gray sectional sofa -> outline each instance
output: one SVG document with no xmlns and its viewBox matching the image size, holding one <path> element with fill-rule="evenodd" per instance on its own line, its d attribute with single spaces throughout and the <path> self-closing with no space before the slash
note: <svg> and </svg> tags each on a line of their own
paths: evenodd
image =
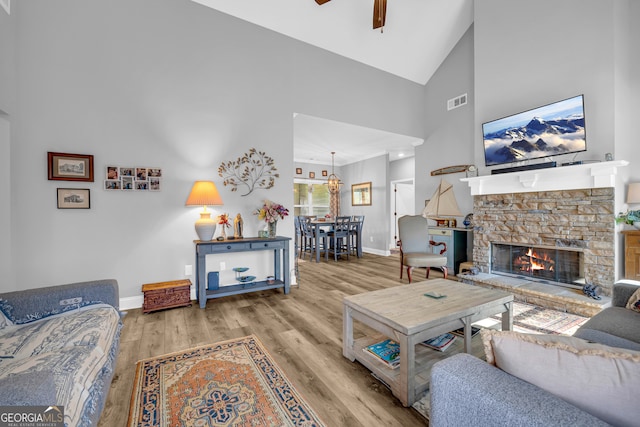
<svg viewBox="0 0 640 427">
<path fill-rule="evenodd" d="M 118 284 L 114 279 L 93 281 L 0 294 L 0 406 L 64 406 L 64 421 L 66 426 L 97 426 L 106 399 L 115 368 L 121 326 Z"/>
<path fill-rule="evenodd" d="M 573 404 L 539 387 L 510 374 L 480 359 L 468 354 L 457 354 L 434 365 L 431 372 L 430 394 L 431 398 L 430 423 L 431 427 L 448 426 L 585 426 L 602 426 L 610 424 Z M 634 360 L 640 360 L 635 350 L 640 350 L 640 313 L 625 308 L 628 299 L 638 288 L 639 282 L 621 281 L 614 285 L 612 306 L 605 309 L 585 323 L 573 336 L 599 343 L 618 352 L 635 353 Z M 590 387 L 596 387 L 598 372 L 588 371 L 584 375 L 594 377 Z M 545 362 L 536 360 L 537 367 L 544 376 Z M 606 406 L 607 402 L 588 402 L 597 405 Z"/>
</svg>

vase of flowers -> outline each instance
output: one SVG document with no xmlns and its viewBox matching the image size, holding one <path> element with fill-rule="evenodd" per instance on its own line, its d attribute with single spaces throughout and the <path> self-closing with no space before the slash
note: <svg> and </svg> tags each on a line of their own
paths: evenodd
<svg viewBox="0 0 640 427">
<path fill-rule="evenodd" d="M 268 229 L 268 237 L 272 238 L 276 236 L 277 221 L 280 219 L 284 219 L 284 217 L 288 216 L 288 210 L 280 204 L 274 203 L 265 199 L 263 206 L 255 211 L 254 214 L 258 215 L 258 219 L 265 221 Z"/>
<path fill-rule="evenodd" d="M 224 213 L 219 216 L 218 224 L 221 225 L 221 233 L 220 237 L 221 237 L 226 240 L 226 228 L 230 227 L 229 214 L 225 213 Z"/>
</svg>

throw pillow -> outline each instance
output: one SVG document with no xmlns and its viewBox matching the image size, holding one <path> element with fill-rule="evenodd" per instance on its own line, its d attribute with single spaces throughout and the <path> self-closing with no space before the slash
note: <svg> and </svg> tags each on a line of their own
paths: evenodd
<svg viewBox="0 0 640 427">
<path fill-rule="evenodd" d="M 640 414 L 640 405 L 636 402 L 640 392 L 640 352 L 628 350 L 592 343 L 570 336 L 523 334 L 518 332 L 487 330 L 483 329 L 481 333 L 488 363 L 493 364 L 504 371 L 549 392 L 610 424 L 625 426 L 637 425 Z"/>
<path fill-rule="evenodd" d="M 625 308 L 633 310 L 637 312 L 640 312 L 640 286 L 632 295 L 629 299 Z"/>
</svg>

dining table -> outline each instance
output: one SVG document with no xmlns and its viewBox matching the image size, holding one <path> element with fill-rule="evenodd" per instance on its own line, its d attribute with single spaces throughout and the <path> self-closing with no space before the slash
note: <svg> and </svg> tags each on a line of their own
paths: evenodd
<svg viewBox="0 0 640 427">
<path fill-rule="evenodd" d="M 315 256 L 316 262 L 320 262 L 320 258 L 321 252 L 318 248 L 319 247 L 318 243 L 324 228 L 325 233 L 333 228 L 335 221 L 333 218 L 318 218 L 308 221 L 313 227 L 314 231 L 315 243 Z M 362 257 L 362 244 L 361 246 L 362 233 L 361 222 L 356 228 L 355 226 L 357 246 L 356 254 L 358 258 Z"/>
</svg>

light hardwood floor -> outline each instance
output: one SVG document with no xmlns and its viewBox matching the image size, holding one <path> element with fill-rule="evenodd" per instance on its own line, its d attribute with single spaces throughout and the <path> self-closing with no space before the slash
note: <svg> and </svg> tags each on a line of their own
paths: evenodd
<svg viewBox="0 0 640 427">
<path fill-rule="evenodd" d="M 259 338 L 299 391 L 328 426 L 417 426 L 429 424 L 414 409 L 404 408 L 398 400 L 359 363 L 353 363 L 342 356 L 342 297 L 408 283 L 406 273 L 400 282 L 398 255 L 384 257 L 368 254 L 359 259 L 353 256 L 349 260 L 312 262 L 300 262 L 300 284 L 287 295 L 280 291 L 267 291 L 209 300 L 205 309 L 200 309 L 196 301 L 191 307 L 172 309 L 143 315 L 140 309 L 130 310 L 124 320 L 116 371 L 99 425 L 103 427 L 122 426 L 126 425 L 136 364 L 138 360 L 220 341 L 254 334 Z M 417 269 L 414 274 L 414 280 L 424 280 L 424 270 Z M 432 270 L 430 278 L 443 277 L 439 271 Z"/>
</svg>

